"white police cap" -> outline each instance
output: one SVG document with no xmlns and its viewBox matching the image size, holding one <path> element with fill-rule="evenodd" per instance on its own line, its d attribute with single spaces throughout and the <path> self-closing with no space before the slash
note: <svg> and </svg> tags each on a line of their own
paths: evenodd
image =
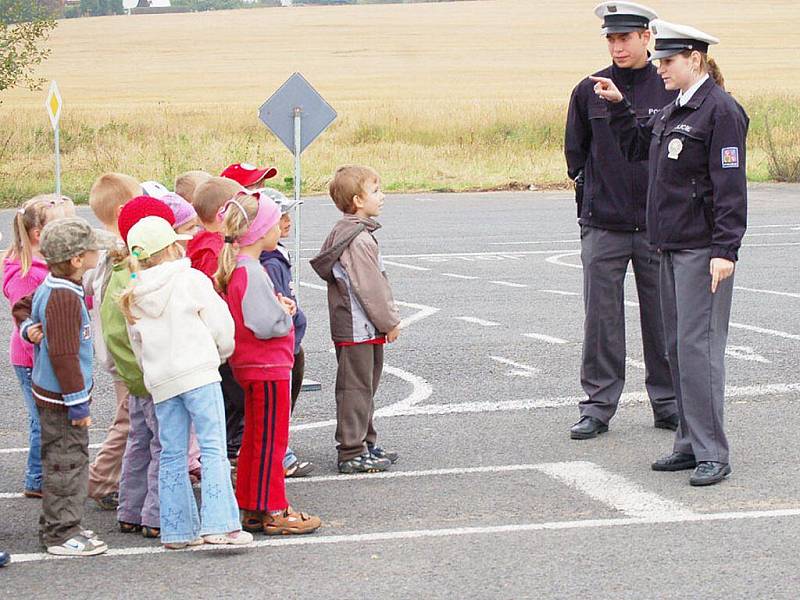
<svg viewBox="0 0 800 600">
<path fill-rule="evenodd" d="M 649 25 L 655 39 L 655 48 L 651 55 L 650 60 L 666 58 L 687 50 L 696 50 L 707 54 L 710 45 L 719 44 L 718 39 L 695 28 L 689 26 L 671 23 L 657 18 Z"/>
<path fill-rule="evenodd" d="M 632 2 L 623 2 L 610 1 L 599 4 L 594 11 L 596 16 L 603 20 L 602 27 L 602 35 L 618 33 L 625 33 L 638 30 L 647 29 L 650 21 L 657 18 L 657 14 L 649 8 Z"/>
</svg>

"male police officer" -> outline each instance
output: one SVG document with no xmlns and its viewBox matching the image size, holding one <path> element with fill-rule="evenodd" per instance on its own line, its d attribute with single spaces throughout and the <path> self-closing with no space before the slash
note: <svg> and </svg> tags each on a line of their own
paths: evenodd
<svg viewBox="0 0 800 600">
<path fill-rule="evenodd" d="M 572 439 L 588 439 L 608 431 L 608 423 L 615 414 L 624 384 L 626 363 L 624 285 L 628 264 L 632 261 L 639 301 L 646 374 L 645 383 L 654 414 L 655 427 L 675 430 L 679 422 L 669 367 L 666 357 L 663 327 L 658 295 L 659 257 L 650 247 L 646 234 L 645 212 L 648 180 L 647 161 L 629 163 L 623 156 L 609 126 L 609 107 L 593 90 L 593 82 L 586 78 L 576 86 L 571 97 L 566 128 L 565 151 L 569 176 L 576 182 L 576 198 L 581 234 L 581 258 L 583 263 L 585 319 L 581 382 L 588 398 L 580 403 L 581 418 L 570 430 Z M 630 101 L 639 119 L 645 121 L 676 98 L 675 92 L 666 90 L 654 67 L 648 62 L 649 22 L 657 16 L 649 8 L 630 2 L 610 1 L 598 5 L 594 13 L 603 20 L 602 26 L 614 64 L 596 74 L 612 79 Z"/>
</svg>

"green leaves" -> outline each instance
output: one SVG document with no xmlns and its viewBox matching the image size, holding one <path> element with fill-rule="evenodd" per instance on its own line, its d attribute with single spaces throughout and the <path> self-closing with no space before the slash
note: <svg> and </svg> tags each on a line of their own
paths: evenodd
<svg viewBox="0 0 800 600">
<path fill-rule="evenodd" d="M 49 49 L 42 47 L 57 24 L 53 18 L 53 9 L 46 4 L 31 0 L 0 0 L 0 92 L 14 87 L 23 86 L 33 90 L 40 88 L 44 80 L 35 76 L 35 69 L 49 54 Z"/>
</svg>

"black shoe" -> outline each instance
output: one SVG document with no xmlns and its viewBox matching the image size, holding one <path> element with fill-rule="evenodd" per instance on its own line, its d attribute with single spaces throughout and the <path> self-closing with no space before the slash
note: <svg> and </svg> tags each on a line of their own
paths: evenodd
<svg viewBox="0 0 800 600">
<path fill-rule="evenodd" d="M 11 560 L 11 555 L 6 552 L 0 552 L 0 567 L 6 566 Z"/>
<path fill-rule="evenodd" d="M 590 439 L 608 431 L 608 426 L 603 423 L 599 420 L 590 416 L 583 416 L 576 424 L 571 427 L 570 432 L 571 439 Z"/>
<path fill-rule="evenodd" d="M 730 465 L 726 463 L 707 461 L 701 461 L 690 478 L 690 484 L 693 486 L 706 486 L 718 483 L 727 478 L 732 472 Z"/>
<path fill-rule="evenodd" d="M 655 419 L 654 424 L 654 428 L 664 429 L 674 431 L 678 429 L 679 422 L 679 418 L 677 412 L 667 417 L 659 419 Z"/>
<path fill-rule="evenodd" d="M 697 465 L 694 455 L 678 452 L 674 452 L 670 455 L 660 459 L 651 464 L 651 469 L 655 471 L 676 471 L 692 469 L 696 467 Z"/>
<path fill-rule="evenodd" d="M 345 474 L 368 473 L 375 473 L 384 471 L 390 467 L 392 463 L 387 459 L 377 458 L 367 453 L 354 458 L 344 461 L 338 463 L 339 472 Z"/>
</svg>

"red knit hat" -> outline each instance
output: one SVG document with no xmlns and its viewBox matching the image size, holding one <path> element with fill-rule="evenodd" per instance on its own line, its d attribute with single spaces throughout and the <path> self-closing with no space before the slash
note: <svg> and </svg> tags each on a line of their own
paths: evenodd
<svg viewBox="0 0 800 600">
<path fill-rule="evenodd" d="M 169 222 L 171 226 L 175 224 L 175 217 L 171 209 L 163 202 L 155 198 L 148 196 L 137 196 L 126 203 L 122 208 L 118 218 L 118 228 L 121 236 L 126 243 L 129 230 L 139 221 L 145 217 L 152 216 L 158 216 Z"/>
</svg>

